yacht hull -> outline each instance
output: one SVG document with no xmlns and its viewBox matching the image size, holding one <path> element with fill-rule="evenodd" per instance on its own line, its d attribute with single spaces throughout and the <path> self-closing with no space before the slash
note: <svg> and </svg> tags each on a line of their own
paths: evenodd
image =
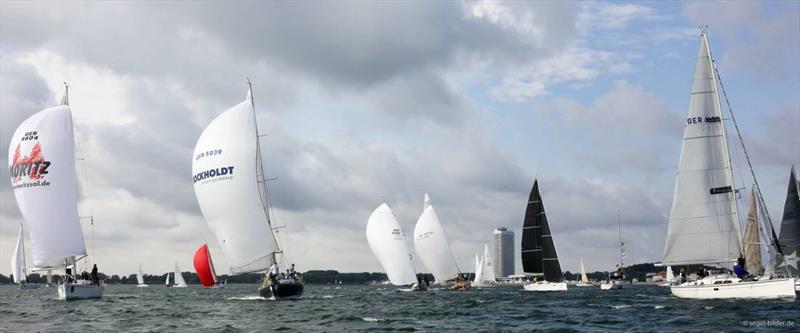
<svg viewBox="0 0 800 333">
<path fill-rule="evenodd" d="M 289 279 L 283 279 L 278 281 L 278 283 L 273 285 L 262 286 L 259 290 L 260 296 L 266 298 L 284 298 L 299 297 L 303 293 L 304 287 L 303 283 L 301 282 Z"/>
<path fill-rule="evenodd" d="M 671 291 L 674 296 L 681 298 L 706 299 L 731 299 L 754 298 L 796 298 L 795 285 L 795 278 L 790 278 L 749 281 L 742 281 L 738 278 L 726 277 L 712 277 L 671 287 Z"/>
<path fill-rule="evenodd" d="M 78 282 L 76 283 L 66 283 L 58 285 L 58 299 L 63 300 L 93 299 L 102 298 L 104 291 L 104 286 L 91 284 L 89 283 Z"/>
<path fill-rule="evenodd" d="M 525 291 L 567 291 L 568 287 L 566 282 L 550 282 L 545 281 L 541 282 L 537 282 L 525 284 L 524 283 L 523 287 Z"/>
</svg>

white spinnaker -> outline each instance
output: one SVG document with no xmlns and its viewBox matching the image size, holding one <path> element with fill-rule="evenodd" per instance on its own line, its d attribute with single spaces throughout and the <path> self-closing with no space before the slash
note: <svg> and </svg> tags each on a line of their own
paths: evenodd
<svg viewBox="0 0 800 333">
<path fill-rule="evenodd" d="M 581 282 L 583 283 L 587 283 L 589 282 L 588 277 L 587 277 L 585 268 L 583 258 L 581 258 Z"/>
<path fill-rule="evenodd" d="M 383 202 L 371 215 L 367 223 L 366 234 L 368 242 L 373 253 L 378 259 L 392 284 L 397 285 L 409 285 L 417 282 L 416 273 L 413 264 L 413 257 L 410 252 L 405 240 L 405 236 L 395 216 L 387 204 Z"/>
<path fill-rule="evenodd" d="M 484 253 L 483 264 L 483 268 L 484 280 L 488 282 L 495 282 L 496 280 L 493 263 L 491 259 L 491 253 L 489 252 L 489 248 L 487 244 L 485 244 Z"/>
<path fill-rule="evenodd" d="M 139 272 L 137 274 L 137 283 L 140 285 L 144 284 L 143 274 L 141 266 L 139 268 Z"/>
<path fill-rule="evenodd" d="M 176 286 L 186 286 L 186 283 L 183 277 L 177 262 L 175 264 L 174 281 Z"/>
<path fill-rule="evenodd" d="M 667 265 L 731 262 L 740 256 L 741 250 L 738 219 L 733 180 L 715 78 L 711 62 L 707 39 L 703 33 L 692 86 L 689 109 L 685 125 L 682 148 L 664 253 L 663 263 Z"/>
<path fill-rule="evenodd" d="M 84 239 L 78 217 L 77 205 L 74 131 L 70 109 L 66 104 L 46 109 L 33 115 L 21 123 L 12 137 L 8 156 L 12 187 L 21 214 L 28 228 L 33 265 L 38 268 L 55 267 L 63 267 L 73 257 L 86 254 Z"/>
<path fill-rule="evenodd" d="M 476 254 L 475 257 L 475 274 L 473 282 L 475 285 L 479 285 L 483 283 L 484 282 L 483 263 L 479 258 L 478 254 Z"/>
<path fill-rule="evenodd" d="M 266 202 L 260 189 L 263 178 L 261 174 L 257 131 L 252 101 L 248 93 L 248 98 L 243 102 L 225 111 L 209 124 L 198 139 L 194 152 L 192 168 L 195 193 L 204 218 L 215 236 L 227 260 L 231 274 L 235 274 L 267 270 L 272 263 L 272 254 L 279 250 L 270 226 L 266 208 Z"/>
<path fill-rule="evenodd" d="M 11 272 L 13 275 L 13 279 L 14 283 L 20 283 L 26 279 L 26 274 L 24 244 L 24 237 L 23 228 L 21 224 L 20 227 L 18 239 L 13 255 L 11 259 Z"/>
<path fill-rule="evenodd" d="M 459 271 L 451 251 L 443 228 L 428 195 L 429 194 L 425 194 L 425 207 L 417 222 L 414 231 L 414 246 L 417 254 L 424 264 L 432 273 L 436 281 L 440 283 L 456 278 L 458 275 Z"/>
</svg>

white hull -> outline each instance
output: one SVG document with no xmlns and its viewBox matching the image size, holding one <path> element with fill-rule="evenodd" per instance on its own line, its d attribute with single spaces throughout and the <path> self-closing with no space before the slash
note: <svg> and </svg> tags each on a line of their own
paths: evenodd
<svg viewBox="0 0 800 333">
<path fill-rule="evenodd" d="M 736 277 L 718 276 L 708 277 L 701 280 L 686 283 L 676 286 L 671 286 L 671 291 L 674 296 L 681 298 L 708 299 L 763 298 L 796 298 L 795 287 L 795 278 L 789 278 L 755 281 L 742 281 Z"/>
<path fill-rule="evenodd" d="M 185 284 L 181 285 L 174 285 L 171 287 L 178 288 L 184 288 L 188 286 Z"/>
<path fill-rule="evenodd" d="M 540 282 L 536 282 L 525 284 L 524 283 L 523 287 L 525 291 L 567 291 L 568 287 L 566 282 L 552 282 L 542 281 Z"/>
<path fill-rule="evenodd" d="M 602 291 L 603 290 L 610 290 L 621 289 L 623 288 L 623 284 L 620 282 L 613 282 L 609 283 L 601 283 L 600 287 Z"/>
<path fill-rule="evenodd" d="M 61 300 L 71 300 L 84 299 L 101 298 L 104 291 L 104 285 L 94 285 L 87 282 L 80 281 L 76 283 L 70 283 L 60 284 L 58 287 L 58 298 Z"/>
<path fill-rule="evenodd" d="M 147 287 L 148 287 L 148 285 L 144 284 L 139 284 L 136 286 L 140 288 Z"/>
<path fill-rule="evenodd" d="M 592 287 L 593 285 L 589 283 L 585 283 L 579 282 L 575 284 L 575 286 L 580 287 Z"/>
</svg>

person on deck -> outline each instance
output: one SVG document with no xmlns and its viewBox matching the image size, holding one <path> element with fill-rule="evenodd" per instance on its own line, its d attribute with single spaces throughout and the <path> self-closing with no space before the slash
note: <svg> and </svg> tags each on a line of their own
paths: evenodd
<svg viewBox="0 0 800 333">
<path fill-rule="evenodd" d="M 745 260 L 743 257 L 739 257 L 735 266 L 734 264 L 734 272 L 737 276 L 738 278 L 742 279 L 750 275 L 750 274 L 745 268 Z"/>
<path fill-rule="evenodd" d="M 681 284 L 686 282 L 687 278 L 686 279 L 686 275 L 683 269 L 681 269 L 680 274 L 680 282 Z"/>
<path fill-rule="evenodd" d="M 279 266 L 278 266 L 277 262 L 274 262 L 270 269 L 270 271 L 269 275 L 271 280 L 272 280 L 272 284 L 276 284 L 277 282 L 277 278 L 280 272 Z"/>
<path fill-rule="evenodd" d="M 99 284 L 98 270 L 96 264 L 94 264 L 91 273 L 91 280 L 93 284 Z"/>
<path fill-rule="evenodd" d="M 291 279 L 295 279 L 296 272 L 295 268 L 295 264 L 291 264 L 291 266 L 287 271 L 287 276 Z"/>
<path fill-rule="evenodd" d="M 66 268 L 65 271 L 65 276 L 67 284 L 72 282 L 72 272 L 70 268 Z"/>
</svg>

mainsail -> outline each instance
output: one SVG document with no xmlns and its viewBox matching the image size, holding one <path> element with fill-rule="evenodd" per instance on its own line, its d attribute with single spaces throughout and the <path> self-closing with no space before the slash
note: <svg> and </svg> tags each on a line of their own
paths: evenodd
<svg viewBox="0 0 800 333">
<path fill-rule="evenodd" d="M 752 274 L 761 275 L 763 271 L 761 256 L 761 252 L 758 222 L 758 215 L 756 203 L 755 191 L 751 189 L 751 199 L 749 203 L 748 216 L 742 241 L 744 250 L 745 262 L 746 270 Z"/>
<path fill-rule="evenodd" d="M 13 255 L 11 259 L 11 271 L 13 278 L 14 283 L 25 283 L 27 276 L 25 261 L 24 242 L 24 238 L 23 227 L 24 226 L 20 225 L 18 240 Z"/>
<path fill-rule="evenodd" d="M 796 177 L 794 167 L 792 167 L 790 173 L 787 195 L 784 207 L 781 225 L 779 241 L 784 254 L 795 257 L 800 257 L 800 186 Z"/>
<path fill-rule="evenodd" d="M 587 277 L 585 268 L 583 258 L 581 258 L 581 269 L 580 278 L 582 283 L 587 283 L 589 282 L 588 277 Z"/>
<path fill-rule="evenodd" d="M 410 285 L 417 282 L 416 273 L 413 264 L 413 257 L 410 252 L 406 243 L 404 234 L 393 212 L 387 204 L 383 203 L 370 215 L 366 228 L 366 234 L 368 242 L 373 253 L 378 259 L 392 284 L 397 285 Z"/>
<path fill-rule="evenodd" d="M 544 275 L 545 280 L 552 282 L 559 282 L 563 280 L 563 276 L 550 230 L 541 195 L 538 186 L 538 180 L 535 180 L 533 187 L 530 193 L 523 226 L 522 237 L 521 252 L 523 268 L 524 272 L 536 275 Z"/>
<path fill-rule="evenodd" d="M 202 285 L 207 288 L 215 285 L 217 281 L 213 264 L 207 244 L 204 243 L 195 253 L 193 263 L 195 270 Z"/>
<path fill-rule="evenodd" d="M 705 32 L 703 32 L 691 92 L 690 103 L 684 131 L 682 147 L 663 260 L 663 265 L 676 265 L 718 263 L 734 261 L 741 255 L 738 218 L 733 179 L 725 134 L 724 123 L 721 113 L 715 76 Z"/>
<path fill-rule="evenodd" d="M 459 270 L 454 259 L 451 251 L 443 228 L 440 222 L 437 214 L 427 193 L 426 192 L 424 202 L 424 209 L 416 224 L 414 232 L 414 244 L 417 254 L 425 265 L 432 273 L 436 281 L 441 283 L 458 277 Z"/>
<path fill-rule="evenodd" d="M 8 160 L 12 187 L 20 212 L 27 225 L 30 236 L 31 253 L 34 267 L 40 269 L 64 267 L 74 261 L 74 257 L 86 254 L 85 246 L 77 209 L 77 184 L 75 162 L 75 144 L 72 118 L 69 106 L 65 104 L 46 109 L 31 116 L 21 123 L 13 135 L 10 143 Z"/>
<path fill-rule="evenodd" d="M 186 286 L 186 283 L 182 275 L 179 267 L 177 262 L 175 263 L 175 267 L 174 278 L 175 286 L 182 287 Z"/>
<path fill-rule="evenodd" d="M 192 168 L 195 193 L 204 218 L 217 239 L 228 264 L 230 273 L 235 274 L 268 270 L 273 260 L 273 255 L 279 248 L 271 229 L 263 185 L 264 179 L 261 167 L 261 155 L 252 96 L 249 91 L 246 100 L 222 113 L 207 126 L 198 140 L 194 152 Z"/>
</svg>

